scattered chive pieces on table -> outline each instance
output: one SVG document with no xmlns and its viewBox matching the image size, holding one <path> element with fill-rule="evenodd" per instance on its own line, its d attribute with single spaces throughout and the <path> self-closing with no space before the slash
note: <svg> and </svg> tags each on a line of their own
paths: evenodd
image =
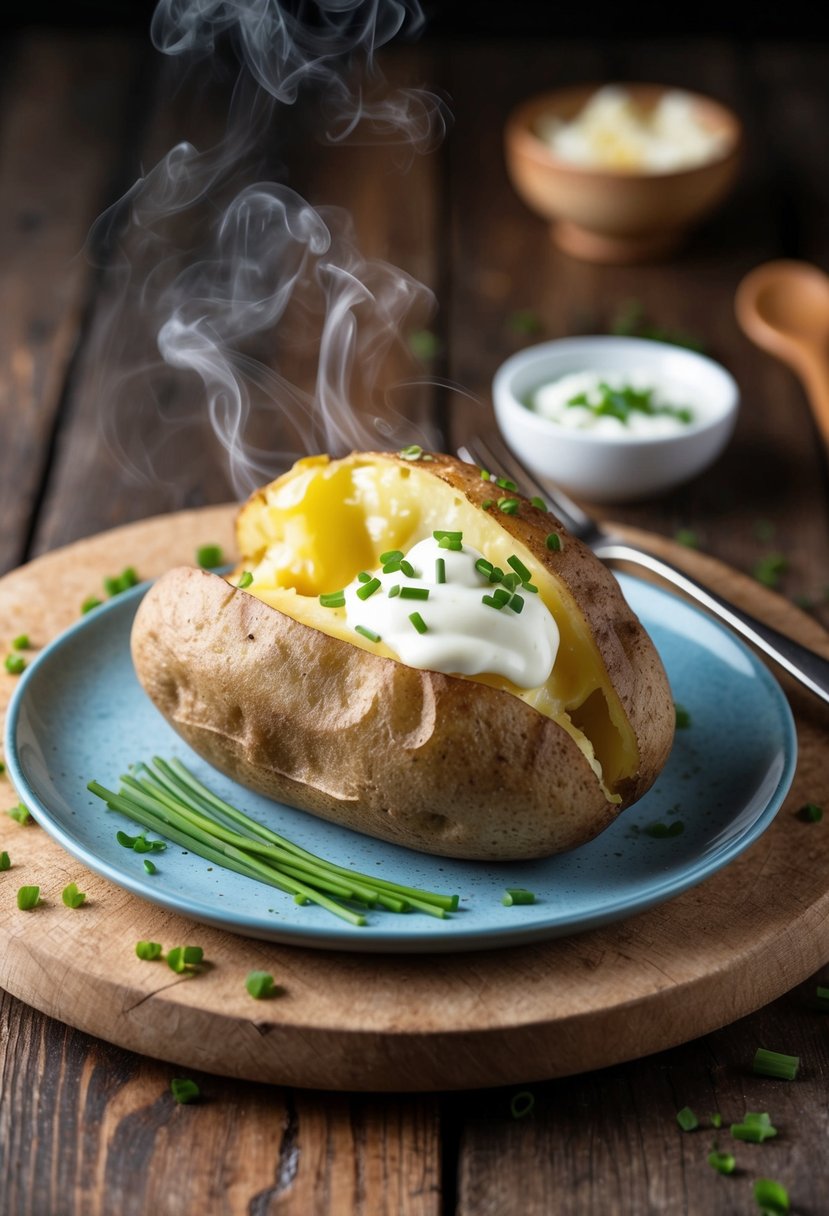
<svg viewBox="0 0 829 1216">
<path fill-rule="evenodd" d="M 730 1125 L 730 1133 L 734 1139 L 754 1143 L 762 1143 L 767 1139 L 776 1137 L 778 1131 L 772 1124 L 768 1113 L 747 1112 L 740 1123 Z"/>
<path fill-rule="evenodd" d="M 237 583 L 237 587 L 244 590 L 253 584 L 253 574 L 249 571 L 245 569 L 240 576 Z"/>
<path fill-rule="evenodd" d="M 428 628 L 419 612 L 414 612 L 409 615 L 408 619 L 417 632 L 422 635 L 428 631 Z"/>
<path fill-rule="evenodd" d="M 2 851 L 0 854 L 0 872 L 9 870 L 11 867 L 11 863 L 9 855 L 7 851 Z"/>
<path fill-rule="evenodd" d="M 798 813 L 799 818 L 805 822 L 816 823 L 821 821 L 823 817 L 823 809 L 819 805 L 812 803 L 808 803 L 801 807 Z"/>
<path fill-rule="evenodd" d="M 779 584 L 781 576 L 787 571 L 789 563 L 785 555 L 780 553 L 771 553 L 759 560 L 755 565 L 752 572 L 755 580 L 770 588 L 776 588 Z"/>
<path fill-rule="evenodd" d="M 31 645 L 29 635 L 25 634 L 20 634 L 11 643 L 13 649 L 18 651 L 31 648 Z"/>
<path fill-rule="evenodd" d="M 21 825 L 27 825 L 32 821 L 32 817 L 27 807 L 20 802 L 17 806 L 10 809 L 6 813 L 10 818 Z"/>
<path fill-rule="evenodd" d="M 6 656 L 4 665 L 7 672 L 12 675 L 18 675 L 22 673 L 26 666 L 26 660 L 19 654 L 10 654 Z"/>
<path fill-rule="evenodd" d="M 677 1112 L 676 1116 L 676 1120 L 680 1128 L 686 1132 L 694 1130 L 699 1127 L 699 1119 L 692 1109 L 686 1106 Z"/>
<path fill-rule="evenodd" d="M 168 952 L 166 958 L 167 965 L 175 972 L 180 974 L 199 966 L 203 960 L 203 948 L 196 946 L 185 946 L 183 947 L 175 947 Z"/>
<path fill-rule="evenodd" d="M 374 631 L 361 625 L 357 625 L 355 628 L 355 632 L 366 638 L 368 640 L 376 643 L 381 641 L 381 636 Z"/>
<path fill-rule="evenodd" d="M 676 542 L 685 547 L 695 549 L 699 549 L 699 539 L 697 533 L 691 529 L 687 528 L 678 529 L 674 534 L 674 538 Z"/>
<path fill-rule="evenodd" d="M 800 1063 L 799 1057 L 768 1050 L 758 1047 L 753 1062 L 753 1070 L 755 1074 L 779 1079 L 792 1080 L 796 1078 Z"/>
<path fill-rule="evenodd" d="M 788 1192 L 782 1184 L 770 1179 L 760 1178 L 754 1182 L 754 1198 L 763 1216 L 783 1216 L 790 1211 L 790 1201 Z"/>
<path fill-rule="evenodd" d="M 520 1091 L 513 1095 L 510 1104 L 510 1111 L 513 1119 L 519 1119 L 525 1117 L 533 1110 L 535 1103 L 535 1099 L 534 1094 L 530 1091 Z"/>
<path fill-rule="evenodd" d="M 528 890 L 520 888 L 507 888 L 501 901 L 504 906 L 523 905 L 535 904 L 535 894 Z"/>
<path fill-rule="evenodd" d="M 197 1084 L 190 1079 L 184 1078 L 174 1078 L 171 1082 L 170 1087 L 173 1098 L 179 1104 L 190 1104 L 200 1097 L 200 1090 Z"/>
<path fill-rule="evenodd" d="M 40 902 L 40 886 L 23 886 L 18 889 L 17 896 L 17 905 L 19 910 L 31 910 L 37 907 Z"/>
<path fill-rule="evenodd" d="M 138 958 L 145 961 L 154 961 L 161 958 L 163 951 L 161 943 L 145 940 L 141 940 L 136 943 L 135 952 Z"/>
<path fill-rule="evenodd" d="M 688 729 L 691 725 L 691 717 L 690 713 L 686 708 L 679 704 L 675 704 L 675 724 L 677 729 Z"/>
<path fill-rule="evenodd" d="M 312 854 L 230 805 L 199 782 L 180 761 L 156 758 L 149 764 L 137 764 L 121 780 L 118 794 L 91 780 L 87 788 L 113 810 L 209 862 L 280 889 L 303 902 L 313 902 L 356 927 L 366 924 L 364 909 L 377 906 L 392 912 L 420 911 L 441 919 L 458 908 L 459 896 L 425 891 L 350 870 Z M 346 905 L 355 902 L 358 911 Z"/>
<path fill-rule="evenodd" d="M 101 600 L 95 596 L 89 596 L 81 603 L 81 612 L 83 616 L 102 604 Z"/>
<path fill-rule="evenodd" d="M 218 545 L 214 544 L 206 544 L 197 548 L 196 553 L 196 560 L 198 565 L 203 569 L 211 569 L 222 565 L 224 560 L 222 548 Z"/>
<path fill-rule="evenodd" d="M 716 1112 L 709 1115 L 709 1121 L 711 1126 L 716 1129 L 720 1129 L 722 1126 L 722 1117 L 720 1113 Z"/>
<path fill-rule="evenodd" d="M 150 860 L 145 858 L 143 861 L 143 867 L 146 872 L 150 875 L 155 875 L 157 872 L 157 868 L 155 864 Z"/>
<path fill-rule="evenodd" d="M 736 1159 L 732 1154 L 716 1150 L 712 1150 L 708 1155 L 707 1160 L 709 1166 L 719 1173 L 725 1175 L 729 1175 L 733 1173 L 736 1165 Z"/>
<path fill-rule="evenodd" d="M 319 601 L 321 606 L 331 608 L 344 606 L 345 602 L 345 597 L 343 589 L 334 592 L 324 593 L 319 596 Z"/>
<path fill-rule="evenodd" d="M 75 909 L 83 905 L 86 899 L 86 894 L 79 891 L 76 883 L 71 882 L 62 890 L 62 901 L 65 906 Z"/>
<path fill-rule="evenodd" d="M 245 983 L 246 989 L 250 996 L 257 1000 L 269 998 L 275 994 L 276 988 L 273 975 L 263 971 L 253 971 L 248 974 Z"/>
</svg>

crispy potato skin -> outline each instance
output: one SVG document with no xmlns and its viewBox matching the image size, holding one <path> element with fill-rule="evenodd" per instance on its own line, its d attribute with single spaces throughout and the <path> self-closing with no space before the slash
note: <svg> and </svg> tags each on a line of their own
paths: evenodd
<svg viewBox="0 0 829 1216">
<path fill-rule="evenodd" d="M 609 803 L 580 749 L 558 724 L 509 693 L 468 679 L 415 669 L 321 633 L 205 571 L 177 567 L 157 582 L 140 605 L 131 638 L 136 674 L 153 701 L 178 732 L 205 759 L 246 786 L 340 824 L 427 853 L 470 859 L 503 860 L 541 857 L 582 844 L 606 828 L 622 807 Z M 548 514 L 523 502 L 521 516 L 499 516 L 497 521 L 564 582 L 586 616 L 640 744 L 640 770 L 621 792 L 626 806 L 649 787 L 667 757 L 673 735 L 673 704 L 662 665 L 647 635 L 625 602 L 612 575 Z M 437 455 L 427 469 L 478 504 L 493 493 L 476 468 Z M 544 541 L 550 530 L 562 532 L 563 551 L 551 554 Z"/>
</svg>

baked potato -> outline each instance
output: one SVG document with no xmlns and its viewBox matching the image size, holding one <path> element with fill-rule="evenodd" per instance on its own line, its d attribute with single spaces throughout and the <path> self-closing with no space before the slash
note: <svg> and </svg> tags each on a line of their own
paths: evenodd
<svg viewBox="0 0 829 1216">
<path fill-rule="evenodd" d="M 252 789 L 358 831 L 424 852 L 460 858 L 502 860 L 541 857 L 589 841 L 652 785 L 671 748 L 675 718 L 670 690 L 659 656 L 609 571 L 551 515 L 471 465 L 415 448 L 400 454 L 359 453 L 340 460 L 310 457 L 252 496 L 239 514 L 237 529 L 241 565 L 229 579 L 197 569 L 175 568 L 162 577 L 143 599 L 131 634 L 135 669 L 150 698 L 182 737 L 211 764 Z M 407 630 L 439 639 L 440 570 L 423 595 L 424 572 L 406 565 L 405 554 L 427 541 L 453 562 L 475 562 L 464 596 L 475 598 L 465 642 L 467 658 L 489 654 L 472 617 L 535 647 L 542 613 L 555 653 L 521 683 L 493 669 L 459 675 L 445 654 L 442 671 L 406 663 L 377 629 L 358 627 L 348 606 L 404 609 Z"/>
</svg>

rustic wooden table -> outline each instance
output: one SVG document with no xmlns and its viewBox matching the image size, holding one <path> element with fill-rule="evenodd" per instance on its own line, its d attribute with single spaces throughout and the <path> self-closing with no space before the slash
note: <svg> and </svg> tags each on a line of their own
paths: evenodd
<svg viewBox="0 0 829 1216">
<path fill-rule="evenodd" d="M 385 148 L 324 149 L 305 138 L 300 117 L 275 136 L 294 187 L 312 200 L 350 207 L 364 250 L 401 266 L 436 290 L 440 306 L 426 371 L 469 390 L 483 405 L 439 384 L 417 388 L 414 404 L 443 425 L 450 448 L 472 426 L 489 427 L 488 386 L 497 363 L 534 337 L 606 331 L 625 301 L 635 297 L 655 324 L 696 334 L 736 375 L 745 401 L 734 443 L 711 473 L 665 499 L 613 512 L 620 519 L 670 536 L 691 528 L 702 548 L 745 571 L 773 552 L 786 554 L 780 587 L 829 625 L 829 489 L 826 460 L 801 392 L 790 374 L 750 347 L 733 320 L 733 290 L 745 271 L 768 258 L 795 255 L 829 267 L 827 133 L 829 54 L 824 46 L 687 41 L 616 44 L 608 51 L 589 44 L 424 45 L 388 58 L 391 76 L 438 85 L 451 99 L 455 122 L 444 147 L 399 174 Z M 605 1216 L 609 1214 L 754 1212 L 751 1183 L 758 1174 L 786 1182 L 799 1216 L 829 1214 L 829 1057 L 826 1018 L 809 1005 L 818 977 L 748 1018 L 673 1051 L 605 1071 L 533 1086 L 534 1110 L 516 1121 L 507 1090 L 413 1097 L 294 1092 L 201 1075 L 202 1104 L 177 1108 L 168 1091 L 174 1068 L 122 1051 L 58 1024 L 4 995 L 0 999 L 0 1137 L 1 1209 L 10 1216 L 101 1216 L 105 1213 L 315 1213 Z M 98 343 L 111 302 L 108 282 L 81 252 L 91 220 L 182 134 L 200 143 L 219 127 L 223 102 L 184 87 L 170 103 L 169 75 L 142 41 L 125 36 L 39 34 L 23 35 L 5 48 L 0 101 L 0 435 L 0 570 L 109 526 L 170 509 L 225 501 L 231 496 L 222 460 L 205 435 L 169 429 L 157 457 L 164 478 L 127 479 L 100 442 L 101 378 L 122 355 Z M 736 194 L 672 261 L 642 268 L 600 268 L 571 261 L 551 248 L 544 227 L 514 196 L 505 177 L 499 136 L 508 108 L 527 94 L 556 83 L 605 78 L 656 79 L 708 91 L 736 107 L 747 125 L 747 162 Z M 782 1133 L 726 1179 L 706 1166 L 707 1140 L 680 1132 L 673 1115 L 685 1104 L 732 1119 L 748 1109 L 772 1109 Z M 790 1086 L 753 1079 L 746 1061 L 759 1043 L 802 1056 L 802 1077 Z"/>
</svg>

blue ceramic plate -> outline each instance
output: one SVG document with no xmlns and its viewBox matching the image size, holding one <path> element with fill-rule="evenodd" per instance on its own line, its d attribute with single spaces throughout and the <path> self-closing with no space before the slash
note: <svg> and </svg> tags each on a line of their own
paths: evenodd
<svg viewBox="0 0 829 1216">
<path fill-rule="evenodd" d="M 651 635 L 665 663 L 676 700 L 691 713 L 691 727 L 678 731 L 671 759 L 652 790 L 590 845 L 543 861 L 490 864 L 433 858 L 371 839 L 253 794 L 221 775 L 191 752 L 150 703 L 134 676 L 129 651 L 130 627 L 145 587 L 138 587 L 83 618 L 43 651 L 22 676 L 8 711 L 5 752 L 11 778 L 41 826 L 81 862 L 142 898 L 237 933 L 310 947 L 368 951 L 456 951 L 511 945 L 579 931 L 628 916 L 673 897 L 719 870 L 744 850 L 768 827 L 789 789 L 795 765 L 796 737 L 791 713 L 780 688 L 762 664 L 729 632 L 676 597 L 629 577 L 619 577 L 625 595 Z M 154 857 L 158 873 L 146 875 L 142 857 L 116 843 L 117 829 L 136 830 L 86 790 L 90 778 L 112 788 L 130 763 L 157 755 L 179 758 L 222 796 L 308 849 L 364 872 L 382 874 L 408 885 L 460 894 L 460 909 L 443 922 L 419 913 L 400 915 L 372 909 L 365 927 L 352 927 L 316 905 L 299 906 L 280 891 L 220 869 L 174 845 Z M 537 894 L 535 905 L 504 907 L 500 901 L 506 887 L 525 887 Z M 674 836 L 654 837 L 647 831 L 655 823 L 683 826 Z"/>
</svg>

